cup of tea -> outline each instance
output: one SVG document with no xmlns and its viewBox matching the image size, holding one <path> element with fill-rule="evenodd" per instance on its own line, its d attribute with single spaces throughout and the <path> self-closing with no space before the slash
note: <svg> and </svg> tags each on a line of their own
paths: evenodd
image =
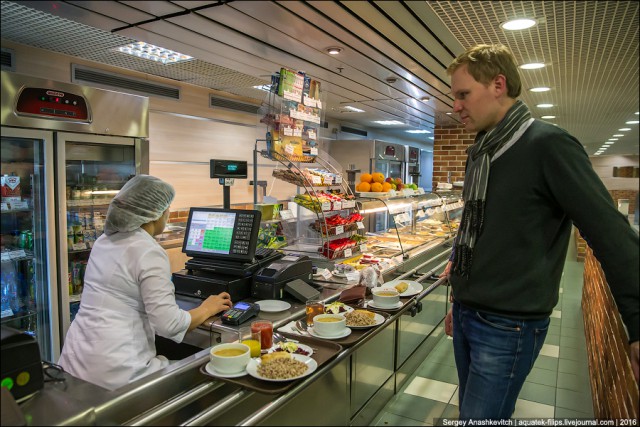
<svg viewBox="0 0 640 427">
<path fill-rule="evenodd" d="M 383 287 L 379 288 L 372 288 L 372 295 L 373 301 L 377 307 L 384 308 L 394 308 L 398 303 L 400 299 L 399 292 L 394 288 L 390 288 Z"/>
<path fill-rule="evenodd" d="M 233 374 L 241 372 L 245 369 L 251 358 L 249 346 L 241 343 L 226 343 L 222 344 L 219 344 L 211 348 L 210 353 L 210 362 L 213 368 L 218 372 L 222 374 Z"/>
<path fill-rule="evenodd" d="M 311 299 L 306 301 L 306 322 L 308 326 L 313 326 L 314 322 L 314 317 L 321 314 L 324 314 L 324 304 L 323 300 L 319 299 Z"/>
<path fill-rule="evenodd" d="M 260 334 L 261 348 L 262 350 L 266 350 L 270 349 L 273 345 L 273 323 L 268 320 L 258 320 L 251 323 L 251 331 L 256 332 Z"/>
</svg>

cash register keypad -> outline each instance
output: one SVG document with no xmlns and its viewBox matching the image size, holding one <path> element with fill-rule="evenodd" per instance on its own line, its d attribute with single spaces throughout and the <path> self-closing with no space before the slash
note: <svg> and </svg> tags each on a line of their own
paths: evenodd
<svg viewBox="0 0 640 427">
<path fill-rule="evenodd" d="M 253 225 L 254 214 L 250 213 L 240 213 L 238 219 L 235 229 L 235 237 L 232 250 L 236 254 L 246 255 L 249 251 L 249 246 Z"/>
</svg>

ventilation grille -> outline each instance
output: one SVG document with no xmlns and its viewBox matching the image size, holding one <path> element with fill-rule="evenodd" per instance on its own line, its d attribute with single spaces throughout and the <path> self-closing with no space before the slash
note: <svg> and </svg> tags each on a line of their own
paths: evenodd
<svg viewBox="0 0 640 427">
<path fill-rule="evenodd" d="M 145 96 L 151 96 L 168 98 L 176 100 L 180 100 L 180 89 L 176 87 L 141 80 L 126 76 L 100 70 L 81 67 L 74 64 L 72 68 L 72 81 L 75 83 L 83 83 L 101 87 Z"/>
<path fill-rule="evenodd" d="M 222 108 L 236 111 L 240 111 L 253 114 L 257 114 L 261 106 L 257 105 L 224 98 L 216 97 L 210 94 L 210 108 Z"/>
<path fill-rule="evenodd" d="M 368 135 L 367 131 L 359 129 L 349 127 L 345 126 L 341 126 L 341 131 L 362 136 L 366 136 Z"/>
<path fill-rule="evenodd" d="M 1 66 L 3 70 L 11 71 L 15 71 L 15 53 L 12 49 L 1 48 Z"/>
</svg>

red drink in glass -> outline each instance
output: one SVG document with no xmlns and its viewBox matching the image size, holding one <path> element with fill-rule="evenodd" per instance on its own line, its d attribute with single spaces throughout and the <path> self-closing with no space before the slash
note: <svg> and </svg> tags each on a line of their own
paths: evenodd
<svg viewBox="0 0 640 427">
<path fill-rule="evenodd" d="M 255 321 L 251 323 L 251 332 L 260 332 L 261 345 L 261 349 L 266 350 L 271 348 L 273 344 L 273 325 L 271 321 L 265 320 L 261 320 L 259 321 Z"/>
</svg>

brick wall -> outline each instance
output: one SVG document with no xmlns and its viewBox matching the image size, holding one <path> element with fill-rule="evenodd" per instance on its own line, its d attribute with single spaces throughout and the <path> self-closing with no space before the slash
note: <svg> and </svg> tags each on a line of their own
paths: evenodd
<svg viewBox="0 0 640 427">
<path fill-rule="evenodd" d="M 639 396 L 638 385 L 634 379 L 628 355 L 629 351 L 628 339 L 599 262 L 595 258 L 590 248 L 587 248 L 584 271 L 584 282 L 582 300 L 582 306 L 588 357 L 594 413 L 595 419 L 620 419 L 637 420 L 639 415 Z"/>
<path fill-rule="evenodd" d="M 635 212 L 636 200 L 638 196 L 638 190 L 609 190 L 609 192 L 614 201 L 616 207 L 619 199 L 625 199 L 629 200 L 629 209 L 628 214 L 632 215 Z"/>
<path fill-rule="evenodd" d="M 475 134 L 470 134 L 465 131 L 463 126 L 436 126 L 434 133 L 433 180 L 433 188 L 437 188 L 437 182 L 447 182 L 448 174 L 451 171 L 451 182 L 460 181 L 464 180 L 465 163 L 467 158 L 466 149 L 473 144 Z"/>
<path fill-rule="evenodd" d="M 582 238 L 578 229 L 574 227 L 575 233 L 576 254 L 576 259 L 578 262 L 582 262 L 585 260 L 587 248 L 587 244 L 585 240 Z"/>
</svg>

